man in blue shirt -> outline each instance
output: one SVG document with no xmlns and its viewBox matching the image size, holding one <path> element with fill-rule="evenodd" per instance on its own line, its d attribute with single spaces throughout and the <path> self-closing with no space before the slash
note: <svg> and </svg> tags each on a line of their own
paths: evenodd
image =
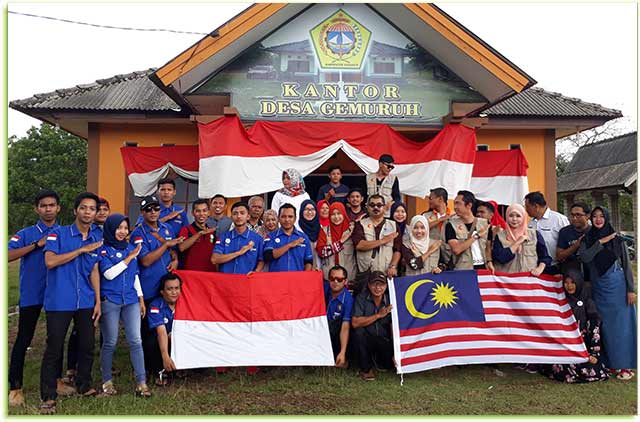
<svg viewBox="0 0 640 422">
<path fill-rule="evenodd" d="M 47 340 L 41 368 L 41 413 L 47 414 L 55 413 L 57 379 L 61 370 L 64 341 L 72 318 L 78 334 L 78 370 L 75 382 L 79 392 L 84 396 L 96 395 L 96 390 L 92 388 L 91 372 L 93 363 L 94 331 L 101 314 L 100 291 L 100 280 L 98 266 L 99 257 L 96 251 L 102 244 L 102 231 L 93 223 L 98 207 L 98 196 L 89 192 L 83 192 L 76 197 L 74 205 L 75 223 L 69 226 L 61 226 L 48 233 L 44 251 L 44 258 L 47 269 L 47 278 L 44 299 L 47 327 Z"/>
<path fill-rule="evenodd" d="M 263 241 L 262 237 L 248 228 L 247 223 L 249 216 L 249 207 L 247 203 L 243 202 L 238 202 L 233 205 L 231 210 L 234 229 L 223 234 L 217 239 L 211 259 L 212 263 L 218 266 L 220 272 L 231 274 L 246 274 L 255 271 L 262 271 L 264 266 L 263 257 Z"/>
<path fill-rule="evenodd" d="M 336 366 L 343 368 L 347 366 L 346 356 L 351 320 L 351 315 L 353 304 L 353 297 L 346 287 L 348 277 L 347 270 L 339 264 L 330 269 L 328 282 L 325 282 L 325 302 L 327 306 L 327 315 L 331 340 Z"/>
<path fill-rule="evenodd" d="M 164 178 L 158 182 L 158 188 L 157 192 L 160 199 L 160 211 L 158 221 L 167 225 L 170 229 L 172 238 L 178 238 L 180 230 L 184 227 L 189 225 L 188 218 L 186 211 L 184 208 L 174 204 L 174 199 L 177 193 L 174 179 Z M 141 214 L 136 223 L 136 226 L 142 224 L 144 219 Z"/>
<path fill-rule="evenodd" d="M 302 271 L 311 271 L 313 262 L 313 256 L 310 242 L 306 234 L 295 228 L 296 214 L 296 210 L 293 205 L 286 203 L 279 208 L 279 216 L 280 228 L 270 233 L 265 240 L 264 253 L 264 261 L 269 264 L 269 272 Z"/>
<path fill-rule="evenodd" d="M 329 175 L 330 183 L 321 186 L 318 192 L 316 201 L 325 200 L 330 203 L 337 202 L 346 203 L 347 197 L 350 191 L 349 187 L 341 183 L 342 175 L 341 168 L 337 165 L 332 165 L 329 169 Z"/>
<path fill-rule="evenodd" d="M 60 210 L 59 197 L 56 192 L 49 190 L 43 190 L 35 197 L 34 208 L 35 212 L 39 217 L 37 224 L 24 228 L 11 237 L 8 247 L 8 261 L 11 262 L 21 258 L 19 277 L 19 287 L 20 291 L 18 333 L 13 346 L 9 368 L 9 381 L 10 385 L 9 406 L 24 406 L 24 397 L 22 389 L 25 354 L 33 338 L 44 300 L 44 294 L 46 283 L 46 267 L 44 261 L 44 247 L 47 236 L 50 232 L 58 227 L 56 219 Z"/>
</svg>

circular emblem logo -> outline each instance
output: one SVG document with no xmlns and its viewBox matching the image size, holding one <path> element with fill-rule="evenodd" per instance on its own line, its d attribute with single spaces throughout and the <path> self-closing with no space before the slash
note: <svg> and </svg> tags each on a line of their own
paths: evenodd
<svg viewBox="0 0 640 422">
<path fill-rule="evenodd" d="M 275 243 L 280 243 L 280 239 L 278 238 L 276 238 L 275 241 Z"/>
<path fill-rule="evenodd" d="M 582 301 L 578 301 L 577 304 L 577 306 L 583 306 L 583 302 Z"/>
<path fill-rule="evenodd" d="M 225 241 L 226 244 L 230 244 L 231 243 L 231 239 L 229 238 L 228 237 Z"/>
<path fill-rule="evenodd" d="M 122 256 L 123 255 L 119 252 L 117 252 L 116 255 L 117 258 L 121 258 Z"/>
<path fill-rule="evenodd" d="M 352 26 L 344 22 L 339 22 L 332 25 L 327 29 L 326 36 L 326 44 L 330 51 L 340 56 L 351 52 L 355 46 L 355 32 Z"/>
<path fill-rule="evenodd" d="M 165 229 L 165 234 L 168 235 L 170 234 L 168 229 Z"/>
<path fill-rule="evenodd" d="M 163 320 L 165 324 L 169 322 L 168 318 L 164 317 Z"/>
</svg>

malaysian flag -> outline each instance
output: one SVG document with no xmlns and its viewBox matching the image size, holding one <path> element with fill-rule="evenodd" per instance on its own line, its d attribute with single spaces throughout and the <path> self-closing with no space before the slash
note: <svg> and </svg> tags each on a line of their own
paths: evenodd
<svg viewBox="0 0 640 422">
<path fill-rule="evenodd" d="M 396 278 L 389 284 L 391 301 L 393 305 L 393 328 L 395 355 L 398 373 L 409 373 L 453 365 L 492 363 L 582 363 L 588 360 L 588 354 L 571 309 L 566 299 L 561 280 L 551 276 L 532 277 L 529 273 L 491 275 L 489 271 L 451 271 L 442 273 Z"/>
</svg>

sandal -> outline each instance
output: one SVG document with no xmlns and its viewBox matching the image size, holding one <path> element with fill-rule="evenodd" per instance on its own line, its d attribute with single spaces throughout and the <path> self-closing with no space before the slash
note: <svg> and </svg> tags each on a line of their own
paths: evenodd
<svg viewBox="0 0 640 422">
<path fill-rule="evenodd" d="M 112 380 L 108 381 L 102 385 L 102 395 L 107 396 L 113 396 L 117 394 L 117 391 L 114 386 Z"/>
<path fill-rule="evenodd" d="M 94 396 L 98 394 L 97 390 L 93 388 L 91 388 L 86 391 L 82 393 L 79 393 L 80 396 L 84 398 L 90 397 Z"/>
<path fill-rule="evenodd" d="M 146 383 L 142 383 L 137 386 L 135 390 L 135 394 L 136 396 L 148 398 L 152 396 L 152 393 Z"/>
<path fill-rule="evenodd" d="M 169 383 L 169 382 L 166 376 L 162 377 L 157 377 L 155 383 L 156 386 L 163 387 L 167 386 Z"/>
<path fill-rule="evenodd" d="M 42 415 L 52 415 L 56 413 L 56 402 L 57 401 L 53 400 L 42 401 L 39 408 L 40 412 L 38 412 Z"/>
<path fill-rule="evenodd" d="M 635 375 L 635 374 L 632 370 L 628 369 L 621 369 L 616 376 L 617 379 L 624 380 L 628 380 L 632 379 Z"/>
</svg>

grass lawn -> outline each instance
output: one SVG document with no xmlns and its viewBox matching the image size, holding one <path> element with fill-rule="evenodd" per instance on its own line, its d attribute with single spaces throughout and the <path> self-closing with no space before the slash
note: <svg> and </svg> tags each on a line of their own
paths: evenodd
<svg viewBox="0 0 640 422">
<path fill-rule="evenodd" d="M 149 400 L 133 397 L 133 378 L 126 345 L 122 334 L 114 364 L 123 374 L 113 379 L 120 394 L 110 398 L 71 398 L 58 400 L 58 415 L 142 415 L 293 414 L 350 415 L 367 414 L 416 415 L 520 415 L 535 414 L 562 415 L 630 415 L 636 413 L 637 381 L 625 382 L 616 379 L 594 384 L 568 385 L 550 381 L 541 376 L 518 370 L 509 365 L 499 365 L 505 376 L 497 376 L 490 367 L 482 366 L 452 367 L 404 376 L 404 386 L 400 386 L 400 377 L 392 373 L 380 373 L 376 381 L 366 383 L 358 378 L 356 369 L 340 370 L 333 368 L 271 368 L 250 378 L 242 369 L 234 369 L 219 376 L 210 369 L 201 374 L 192 374 L 164 388 L 153 387 L 154 396 Z M 24 379 L 27 405 L 24 409 L 10 409 L 10 415 L 37 414 L 39 401 L 39 371 L 45 338 L 44 319 L 42 315 L 36 336 L 27 356 Z M 9 309 L 17 303 L 17 265 L 9 265 Z M 13 343 L 17 328 L 17 315 L 8 318 L 9 348 Z M 96 351 L 93 376 L 96 387 L 100 384 L 99 364 Z"/>
</svg>

